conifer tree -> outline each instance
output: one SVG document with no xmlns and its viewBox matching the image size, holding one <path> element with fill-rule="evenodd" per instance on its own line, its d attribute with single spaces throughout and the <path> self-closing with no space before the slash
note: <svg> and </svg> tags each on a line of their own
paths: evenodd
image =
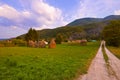
<svg viewBox="0 0 120 80">
<path fill-rule="evenodd" d="M 28 32 L 25 36 L 25 40 L 27 41 L 31 40 L 36 41 L 38 40 L 38 34 L 36 30 L 31 28 L 30 28 Z"/>
</svg>

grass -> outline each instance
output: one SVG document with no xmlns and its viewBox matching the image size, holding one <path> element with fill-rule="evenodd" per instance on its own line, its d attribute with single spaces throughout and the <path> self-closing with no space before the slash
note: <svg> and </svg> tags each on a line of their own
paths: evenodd
<svg viewBox="0 0 120 80">
<path fill-rule="evenodd" d="M 108 63 L 108 57 L 106 53 L 103 45 L 102 46 L 103 57 L 104 57 L 106 63 Z"/>
<path fill-rule="evenodd" d="M 108 48 L 114 55 L 120 59 L 120 47 L 113 47 L 109 46 Z"/>
<path fill-rule="evenodd" d="M 98 49 L 99 45 L 100 44 L 95 42 L 93 43 L 88 43 L 88 45 L 87 46 L 73 45 L 62 44 L 57 46 L 55 49 L 41 48 L 37 48 L 19 47 L 0 47 L 0 79 L 3 80 L 72 80 L 79 74 L 85 74 L 89 66 L 91 61 L 95 55 Z"/>
</svg>

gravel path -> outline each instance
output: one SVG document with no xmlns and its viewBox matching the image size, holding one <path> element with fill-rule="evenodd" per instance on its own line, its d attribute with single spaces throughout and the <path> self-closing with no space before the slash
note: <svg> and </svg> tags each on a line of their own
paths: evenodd
<svg viewBox="0 0 120 80">
<path fill-rule="evenodd" d="M 108 55 L 108 59 L 109 59 L 107 64 L 105 61 L 103 55 L 102 49 L 102 45 L 105 45 L 105 43 L 106 42 L 102 41 L 99 49 L 97 53 L 90 66 L 88 70 L 87 74 L 83 75 L 81 78 L 81 76 L 76 80 L 120 80 L 120 60 L 118 59 L 105 47 L 106 54 Z"/>
</svg>

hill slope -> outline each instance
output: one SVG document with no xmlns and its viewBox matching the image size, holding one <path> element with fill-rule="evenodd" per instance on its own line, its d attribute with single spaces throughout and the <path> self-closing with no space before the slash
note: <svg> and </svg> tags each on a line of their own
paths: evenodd
<svg viewBox="0 0 120 80">
<path fill-rule="evenodd" d="M 80 39 L 84 38 L 91 39 L 99 39 L 100 37 L 100 35 L 104 27 L 105 26 L 112 20 L 120 20 L 120 15 L 111 15 L 109 16 L 108 16 L 104 18 L 86 18 L 78 19 L 74 21 L 63 27 L 61 27 L 53 29 L 47 29 L 39 30 L 37 31 L 39 35 L 39 39 L 48 39 L 54 37 L 56 37 L 57 33 L 58 34 L 64 35 L 62 36 L 66 39 L 72 38 L 70 39 Z M 21 35 L 23 36 L 19 36 L 19 38 L 24 38 L 25 35 Z"/>
<path fill-rule="evenodd" d="M 78 19 L 68 24 L 67 26 L 80 26 L 93 23 L 100 22 L 102 21 L 102 18 L 81 18 L 83 19 Z"/>
<path fill-rule="evenodd" d="M 80 26 L 84 25 L 97 23 L 102 22 L 104 22 L 112 20 L 120 20 L 120 15 L 111 15 L 109 16 L 108 16 L 104 18 L 86 18 L 78 19 L 66 25 L 67 26 Z"/>
</svg>

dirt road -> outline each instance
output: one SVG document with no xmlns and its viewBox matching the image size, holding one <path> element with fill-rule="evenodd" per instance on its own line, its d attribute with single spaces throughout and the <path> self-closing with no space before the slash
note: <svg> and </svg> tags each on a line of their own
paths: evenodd
<svg viewBox="0 0 120 80">
<path fill-rule="evenodd" d="M 107 55 L 109 59 L 109 67 L 110 65 L 112 72 L 113 70 L 112 75 L 114 75 L 116 78 L 116 80 L 120 80 L 120 60 L 115 56 L 105 47 L 105 50 Z"/>
<path fill-rule="evenodd" d="M 76 80 L 120 80 L 120 60 L 113 55 L 105 46 L 104 49 L 105 47 L 105 51 L 108 57 L 108 63 L 106 62 L 105 61 L 102 50 L 102 45 L 106 46 L 105 45 L 105 43 L 106 42 L 102 41 L 99 49 L 89 68 L 87 74 L 83 75 L 81 78 L 81 76 Z"/>
</svg>

